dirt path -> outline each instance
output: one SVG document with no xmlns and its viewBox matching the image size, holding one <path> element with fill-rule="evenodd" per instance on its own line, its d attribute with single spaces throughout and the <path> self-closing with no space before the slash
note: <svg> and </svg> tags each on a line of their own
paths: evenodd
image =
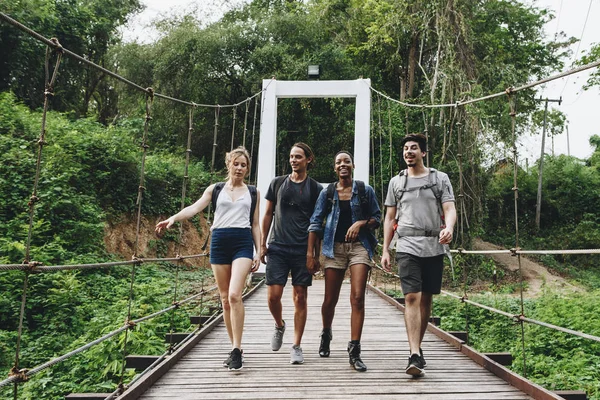
<svg viewBox="0 0 600 400">
<path fill-rule="evenodd" d="M 552 274 L 543 266 L 522 256 L 521 259 L 521 266 L 524 279 L 527 281 L 528 285 L 524 293 L 528 297 L 535 297 L 541 293 L 544 286 L 554 290 L 570 292 L 582 290 L 563 278 Z M 494 261 L 512 271 L 517 271 L 519 267 L 518 258 L 509 254 L 495 254 L 491 256 Z M 504 248 L 476 238 L 473 242 L 473 250 L 500 250 Z"/>
</svg>

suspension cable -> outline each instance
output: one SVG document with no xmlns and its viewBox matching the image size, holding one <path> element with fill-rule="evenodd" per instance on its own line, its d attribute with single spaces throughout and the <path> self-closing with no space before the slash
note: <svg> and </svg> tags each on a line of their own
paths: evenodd
<svg viewBox="0 0 600 400">
<path fill-rule="evenodd" d="M 255 134 L 256 123 L 257 117 L 258 97 L 255 98 L 254 111 L 253 119 L 252 136 L 252 140 L 250 156 L 251 156 L 251 163 L 254 164 L 253 162 L 254 154 Z M 255 178 L 254 182 L 256 183 L 256 180 L 257 172 L 255 172 Z M 255 171 L 257 171 L 256 165 L 255 167 Z M 248 182 L 251 182 L 250 178 Z"/>
<path fill-rule="evenodd" d="M 133 328 L 138 324 L 154 318 L 182 305 L 190 302 L 200 296 L 209 292 L 215 291 L 217 287 L 214 286 L 206 290 L 202 289 L 201 293 L 191 296 L 172 305 L 166 308 L 135 320 L 128 320 L 121 327 L 114 330 L 97 339 L 94 340 L 74 350 L 31 369 L 27 370 L 20 370 L 18 374 L 13 374 L 8 378 L 0 382 L 0 387 L 6 386 L 8 384 L 23 381 L 40 372 L 65 360 L 111 338 L 120 333 Z"/>
<path fill-rule="evenodd" d="M 34 216 L 35 216 L 35 205 L 39 199 L 37 192 L 40 180 L 43 149 L 45 144 L 46 124 L 50 96 L 54 96 L 54 88 L 62 56 L 61 47 L 57 47 L 57 51 L 52 51 L 47 46 L 45 60 L 45 80 L 44 101 L 40 136 L 38 140 L 38 148 L 35 173 L 32 194 L 28 203 L 29 209 L 29 217 L 27 241 L 25 248 L 25 256 L 24 263 L 31 263 L 30 255 Z M 27 295 L 30 271 L 25 271 L 21 300 L 17 337 L 17 341 L 15 349 L 15 361 L 10 373 L 18 374 L 19 370 L 20 352 L 25 311 L 25 307 L 27 300 Z M 50 60 L 53 53 L 56 53 L 56 59 L 52 75 L 50 77 L 49 68 Z M 13 389 L 13 397 L 17 400 L 18 392 L 18 386 L 16 382 Z M 51 43 L 55 43 L 60 46 L 57 39 L 52 39 Z"/>
<path fill-rule="evenodd" d="M 231 142 L 231 146 L 230 151 L 232 151 L 234 147 L 234 140 L 236 124 L 237 116 L 237 106 L 232 109 L 232 125 Z"/>
<path fill-rule="evenodd" d="M 369 84 L 365 82 L 371 90 L 389 100 L 407 107 L 418 108 L 451 108 L 483 101 L 503 96 L 507 93 L 504 91 L 473 99 L 455 102 L 457 103 L 435 104 L 413 104 L 394 99 L 388 96 L 374 88 Z M 600 66 L 600 61 L 596 61 L 579 67 L 568 70 L 558 74 L 510 89 L 514 93 L 538 86 L 551 81 L 558 79 Z"/>
<path fill-rule="evenodd" d="M 489 306 L 485 305 L 455 294 L 446 290 L 442 290 L 441 293 L 448 296 L 469 304 L 512 319 L 517 322 L 521 321 L 545 327 L 550 329 L 559 331 L 577 336 L 583 338 L 595 341 L 600 343 L 600 337 L 593 335 L 551 324 L 541 321 L 526 317 L 522 315 L 517 315 Z M 374 269 L 386 275 L 398 279 L 402 279 L 397 274 L 387 271 L 377 264 L 375 264 Z"/>
</svg>

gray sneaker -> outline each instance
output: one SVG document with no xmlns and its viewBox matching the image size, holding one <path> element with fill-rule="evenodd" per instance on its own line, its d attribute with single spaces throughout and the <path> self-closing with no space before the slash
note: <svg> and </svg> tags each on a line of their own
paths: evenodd
<svg viewBox="0 0 600 400">
<path fill-rule="evenodd" d="M 283 337 L 286 327 L 285 320 L 282 327 L 279 327 L 275 326 L 274 332 L 271 341 L 271 347 L 273 351 L 277 351 L 282 347 Z"/>
<path fill-rule="evenodd" d="M 304 363 L 304 359 L 302 350 L 301 346 L 293 345 L 290 351 L 290 364 L 302 364 Z"/>
</svg>

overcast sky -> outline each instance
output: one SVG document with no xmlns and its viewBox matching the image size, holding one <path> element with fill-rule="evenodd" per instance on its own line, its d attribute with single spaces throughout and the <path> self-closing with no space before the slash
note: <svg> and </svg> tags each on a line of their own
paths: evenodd
<svg viewBox="0 0 600 400">
<path fill-rule="evenodd" d="M 562 97 L 562 105 L 551 103 L 550 107 L 558 108 L 567 115 L 570 144 L 570 154 L 585 159 L 591 155 L 592 149 L 589 145 L 589 137 L 594 134 L 600 135 L 600 124 L 595 121 L 600 111 L 600 87 L 595 87 L 587 91 L 581 89 L 590 72 L 583 72 L 568 78 L 557 80 L 539 88 L 538 93 L 542 98 L 558 99 Z M 558 32 L 564 31 L 569 37 L 581 38 L 581 42 L 572 46 L 573 58 L 566 64 L 566 69 L 570 69 L 572 61 L 586 53 L 594 43 L 600 43 L 600 0 L 526 0 L 528 4 L 533 4 L 553 10 L 556 18 L 547 24 L 546 31 L 548 37 L 552 37 Z M 180 14 L 196 9 L 200 10 L 198 15 L 211 15 L 216 20 L 219 15 L 217 4 L 221 4 L 224 0 L 171 0 L 167 2 L 163 0 L 141 0 L 146 7 L 145 11 L 135 17 L 123 34 L 125 39 L 146 42 L 156 39 L 157 34 L 148 27 L 152 20 L 162 15 L 173 13 Z M 527 157 L 531 163 L 540 157 L 541 150 L 541 132 L 533 132 L 531 137 L 524 139 L 520 148 L 521 157 Z M 554 150 L 556 154 L 567 153 L 567 132 L 554 138 Z M 545 149 L 549 155 L 552 151 L 552 141 L 547 139 Z M 231 3 L 238 4 L 246 0 L 227 0 Z"/>
</svg>

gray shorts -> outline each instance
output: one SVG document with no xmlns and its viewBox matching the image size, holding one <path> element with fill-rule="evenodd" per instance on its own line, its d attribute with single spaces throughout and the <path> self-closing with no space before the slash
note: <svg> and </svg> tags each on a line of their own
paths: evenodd
<svg viewBox="0 0 600 400">
<path fill-rule="evenodd" d="M 324 263 L 323 261 L 324 268 L 340 269 L 344 270 L 353 265 L 358 264 L 364 264 L 369 267 L 373 267 L 373 263 L 369 256 L 367 251 L 360 241 L 348 243 L 334 243 L 334 258 L 332 259 L 326 257 Z"/>
<path fill-rule="evenodd" d="M 440 255 L 431 257 L 420 257 L 407 253 L 397 253 L 396 256 L 397 265 L 399 266 L 399 274 L 401 281 L 401 286 L 403 294 L 423 292 L 434 294 L 438 294 L 441 292 L 443 269 L 443 259 L 444 255 Z"/>
<path fill-rule="evenodd" d="M 267 254 L 266 274 L 266 285 L 286 285 L 290 271 L 292 276 L 292 285 L 305 286 L 312 286 L 312 276 L 306 267 L 306 254 L 300 255 L 287 252 L 273 246 L 269 246 Z"/>
</svg>

